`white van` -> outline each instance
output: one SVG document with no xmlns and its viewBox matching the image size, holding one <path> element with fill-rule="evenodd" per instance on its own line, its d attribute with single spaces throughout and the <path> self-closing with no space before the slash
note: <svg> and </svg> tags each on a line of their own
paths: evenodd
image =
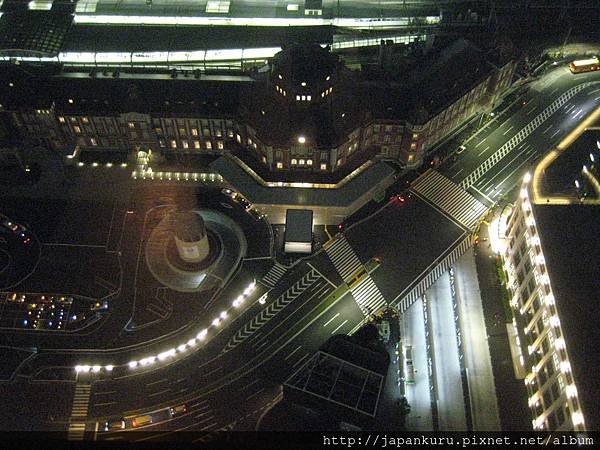
<svg viewBox="0 0 600 450">
<path fill-rule="evenodd" d="M 412 346 L 408 345 L 410 346 L 405 346 L 405 364 L 404 368 L 405 378 L 405 384 L 414 384 L 415 380 L 415 374 L 413 362 L 413 357 Z"/>
</svg>

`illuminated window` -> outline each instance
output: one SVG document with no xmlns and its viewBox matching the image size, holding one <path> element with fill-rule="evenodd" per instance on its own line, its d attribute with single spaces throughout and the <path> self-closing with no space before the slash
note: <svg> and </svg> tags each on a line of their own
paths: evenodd
<svg viewBox="0 0 600 450">
<path fill-rule="evenodd" d="M 408 162 L 412 162 L 414 159 L 414 155 L 410 154 L 408 158 Z"/>
<path fill-rule="evenodd" d="M 283 95 L 286 96 L 287 94 L 285 90 L 283 90 Z"/>
<path fill-rule="evenodd" d="M 61 116 L 59 118 L 59 122 L 61 123 L 65 123 L 65 118 Z"/>
<path fill-rule="evenodd" d="M 89 119 L 87 117 L 83 117 L 82 120 L 83 123 L 85 124 L 89 123 Z"/>
<path fill-rule="evenodd" d="M 265 163 L 267 162 L 267 160 L 265 156 L 262 156 L 262 162 Z"/>
<path fill-rule="evenodd" d="M 278 74 L 278 77 L 281 81 L 283 78 L 281 74 Z"/>
<path fill-rule="evenodd" d="M 233 136 L 233 132 L 232 130 L 228 130 L 228 134 L 227 132 L 229 138 L 232 138 Z"/>
<path fill-rule="evenodd" d="M 300 101 L 301 99 L 302 98 L 298 95 L 296 95 L 296 101 Z"/>
<path fill-rule="evenodd" d="M 75 117 L 70 117 L 70 121 L 73 123 L 77 122 L 77 118 Z"/>
<path fill-rule="evenodd" d="M 337 163 L 338 168 L 340 166 L 342 162 L 341 159 L 338 159 L 336 165 Z"/>
<path fill-rule="evenodd" d="M 418 134 L 414 133 L 412 135 L 412 139 L 416 139 L 418 138 Z"/>
<path fill-rule="evenodd" d="M 215 131 L 217 137 L 222 137 L 222 133 L 221 129 L 217 129 L 216 132 Z"/>
<path fill-rule="evenodd" d="M 327 168 L 327 164 L 325 163 L 321 163 L 320 165 L 320 169 L 322 170 L 326 170 Z"/>
<path fill-rule="evenodd" d="M 81 132 L 81 128 L 78 126 L 74 126 L 74 130 L 76 134 L 80 134 Z"/>
<path fill-rule="evenodd" d="M 304 159 L 300 159 L 299 161 L 299 165 L 303 165 L 305 164 L 305 160 Z"/>
<path fill-rule="evenodd" d="M 240 142 L 241 144 L 241 137 L 238 133 L 236 136 L 236 139 L 239 144 Z"/>
<path fill-rule="evenodd" d="M 199 135 L 198 130 L 197 128 L 192 128 L 192 134 L 193 136 L 197 136 Z"/>
<path fill-rule="evenodd" d="M 411 150 L 415 150 L 417 145 L 415 145 L 417 144 L 413 142 L 410 146 Z"/>
<path fill-rule="evenodd" d="M 182 145 L 184 149 L 188 149 L 189 147 L 188 141 L 186 140 L 182 140 Z"/>
<path fill-rule="evenodd" d="M 321 95 L 321 97 L 324 97 L 325 96 L 325 92 L 322 92 Z"/>
<path fill-rule="evenodd" d="M 195 149 L 199 149 L 201 148 L 200 146 L 200 142 L 197 140 L 195 140 L 194 143 L 194 147 Z"/>
<path fill-rule="evenodd" d="M 95 138 L 90 138 L 91 145 L 93 146 L 97 146 L 97 142 Z"/>
<path fill-rule="evenodd" d="M 128 127 L 132 129 L 135 128 L 135 123 L 133 122 L 128 122 Z"/>
<path fill-rule="evenodd" d="M 311 101 L 311 95 L 308 95 L 307 97 L 307 101 Z"/>
<path fill-rule="evenodd" d="M 209 140 L 208 142 L 207 140 L 206 145 L 207 150 L 211 150 L 212 148 L 212 144 Z"/>
<path fill-rule="evenodd" d="M 163 149 L 166 145 L 164 139 L 160 138 L 162 139 L 159 139 L 159 143 L 160 147 L 163 147 Z"/>
<path fill-rule="evenodd" d="M 224 145 L 222 141 L 218 141 L 217 144 L 218 149 L 222 150 L 224 149 Z"/>
<path fill-rule="evenodd" d="M 277 169 L 282 169 L 283 167 L 283 166 L 282 162 L 277 162 L 276 165 Z"/>
<path fill-rule="evenodd" d="M 162 129 L 160 127 L 156 127 L 155 130 L 156 134 L 162 134 Z"/>
<path fill-rule="evenodd" d="M 179 128 L 179 134 L 181 135 L 185 135 L 186 133 L 186 132 L 185 128 Z"/>
<path fill-rule="evenodd" d="M 291 159 L 291 163 L 292 165 L 296 165 L 297 164 L 297 160 L 295 159 Z"/>
<path fill-rule="evenodd" d="M 304 95 L 301 96 L 303 102 L 304 101 L 306 100 L 306 96 Z"/>
<path fill-rule="evenodd" d="M 248 144 L 251 145 L 252 145 L 253 142 L 251 138 L 248 138 Z"/>
<path fill-rule="evenodd" d="M 171 140 L 171 148 L 176 149 L 177 147 L 177 145 L 176 140 Z"/>
</svg>

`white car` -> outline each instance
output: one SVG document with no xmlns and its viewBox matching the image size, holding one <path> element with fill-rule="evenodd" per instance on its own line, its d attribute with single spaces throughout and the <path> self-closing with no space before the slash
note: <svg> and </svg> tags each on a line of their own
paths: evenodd
<svg viewBox="0 0 600 450">
<path fill-rule="evenodd" d="M 465 145 L 461 145 L 456 152 L 457 154 L 461 154 L 465 149 L 466 151 L 466 147 Z"/>
</svg>

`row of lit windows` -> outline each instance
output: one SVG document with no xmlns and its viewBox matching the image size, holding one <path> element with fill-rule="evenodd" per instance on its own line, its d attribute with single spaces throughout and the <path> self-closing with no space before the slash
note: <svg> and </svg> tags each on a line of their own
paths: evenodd
<svg viewBox="0 0 600 450">
<path fill-rule="evenodd" d="M 311 101 L 311 95 L 296 95 L 296 101 Z"/>
<path fill-rule="evenodd" d="M 321 93 L 321 97 L 323 98 L 328 95 L 330 95 L 333 89 L 332 87 L 331 87 L 327 89 Z"/>
<path fill-rule="evenodd" d="M 302 159 L 299 160 L 295 159 L 291 159 L 291 165 L 293 166 L 297 165 L 304 166 L 306 163 L 306 166 L 312 166 L 313 162 L 311 159 L 306 160 Z M 320 169 L 322 170 L 326 170 L 327 168 L 327 164 L 325 163 L 321 163 L 320 165 Z M 276 165 L 277 169 L 283 169 L 283 163 L 281 162 L 277 162 Z"/>
<path fill-rule="evenodd" d="M 285 90 L 281 88 L 277 85 L 275 87 L 278 93 L 279 92 L 281 95 L 286 96 L 287 96 L 287 94 Z"/>
<path fill-rule="evenodd" d="M 191 144 L 194 147 L 192 148 L 200 150 L 202 147 L 200 141 L 195 140 L 191 142 L 187 140 L 181 140 L 181 147 L 184 149 L 189 149 Z M 173 139 L 170 142 L 170 147 L 173 149 L 177 149 L 178 147 L 177 141 Z M 205 146 L 207 150 L 213 150 L 213 145 L 211 141 L 205 142 Z M 217 147 L 220 151 L 224 149 L 224 143 L 221 141 L 217 141 Z M 166 143 L 163 139 L 159 139 L 159 143 L 160 147 L 166 147 Z"/>
</svg>

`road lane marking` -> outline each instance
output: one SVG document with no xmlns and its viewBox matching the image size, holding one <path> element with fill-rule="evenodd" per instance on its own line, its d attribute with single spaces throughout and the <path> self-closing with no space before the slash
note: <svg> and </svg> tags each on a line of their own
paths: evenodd
<svg viewBox="0 0 600 450">
<path fill-rule="evenodd" d="M 299 345 L 298 347 L 284 358 L 284 360 L 287 360 L 288 359 L 298 351 L 302 346 L 303 345 Z"/>
<path fill-rule="evenodd" d="M 534 107 L 530 109 L 530 110 L 526 112 L 526 115 L 529 115 L 539 107 L 535 106 Z"/>
<path fill-rule="evenodd" d="M 168 381 L 168 379 L 163 379 L 149 383 L 146 384 L 146 386 L 150 386 L 163 382 Z"/>
<path fill-rule="evenodd" d="M 348 322 L 348 319 L 345 320 L 345 321 L 340 324 L 337 328 L 333 330 L 331 334 L 334 334 L 335 333 L 343 326 Z"/>
<path fill-rule="evenodd" d="M 106 402 L 102 403 L 96 403 L 92 406 L 97 407 L 107 406 L 110 405 L 115 404 L 118 402 Z"/>
<path fill-rule="evenodd" d="M 158 395 L 160 395 L 169 391 L 170 391 L 170 388 L 154 393 L 147 395 L 150 397 Z"/>
<path fill-rule="evenodd" d="M 219 367 L 215 368 L 215 369 L 211 371 L 206 373 L 205 376 L 207 377 L 212 374 L 222 369 L 222 367 Z"/>
<path fill-rule="evenodd" d="M 337 288 L 337 286 L 333 283 L 310 263 L 307 263 L 308 266 L 317 273 L 330 284 L 335 288 Z"/>
<path fill-rule="evenodd" d="M 246 397 L 246 401 L 250 400 L 253 397 L 260 394 L 261 393 L 266 389 L 264 387 L 254 393 Z"/>
<path fill-rule="evenodd" d="M 474 186 L 471 186 L 474 190 L 482 196 L 493 204 L 496 203 L 493 200 L 483 193 L 473 185 Z"/>
<path fill-rule="evenodd" d="M 306 359 L 309 355 L 308 353 L 304 355 L 292 366 L 294 368 L 300 363 Z"/>
<path fill-rule="evenodd" d="M 506 130 L 506 131 L 502 134 L 505 135 L 511 131 L 514 127 L 514 125 L 511 126 L 511 127 Z"/>
<path fill-rule="evenodd" d="M 460 173 L 464 171 L 464 168 L 461 169 L 457 172 L 453 175 L 455 176 L 458 176 Z"/>
<path fill-rule="evenodd" d="M 99 395 L 112 394 L 118 392 L 116 391 L 98 391 L 100 392 L 96 392 L 92 395 Z"/>
<path fill-rule="evenodd" d="M 560 133 L 561 130 L 559 129 L 555 131 L 551 136 L 551 138 L 555 138 L 553 137 L 557 135 L 556 134 Z"/>
<path fill-rule="evenodd" d="M 488 150 L 490 149 L 490 146 L 487 146 L 484 150 L 479 153 L 478 156 L 480 156 Z"/>
<path fill-rule="evenodd" d="M 553 128 L 553 125 L 551 125 L 547 127 L 542 133 L 543 134 L 544 134 L 552 128 Z"/>
<path fill-rule="evenodd" d="M 487 138 L 490 136 L 487 136 L 477 144 L 474 146 L 477 147 L 487 140 Z"/>
<path fill-rule="evenodd" d="M 331 322 L 337 317 L 341 314 L 339 312 L 337 313 L 323 325 L 324 327 L 328 325 Z"/>
</svg>

